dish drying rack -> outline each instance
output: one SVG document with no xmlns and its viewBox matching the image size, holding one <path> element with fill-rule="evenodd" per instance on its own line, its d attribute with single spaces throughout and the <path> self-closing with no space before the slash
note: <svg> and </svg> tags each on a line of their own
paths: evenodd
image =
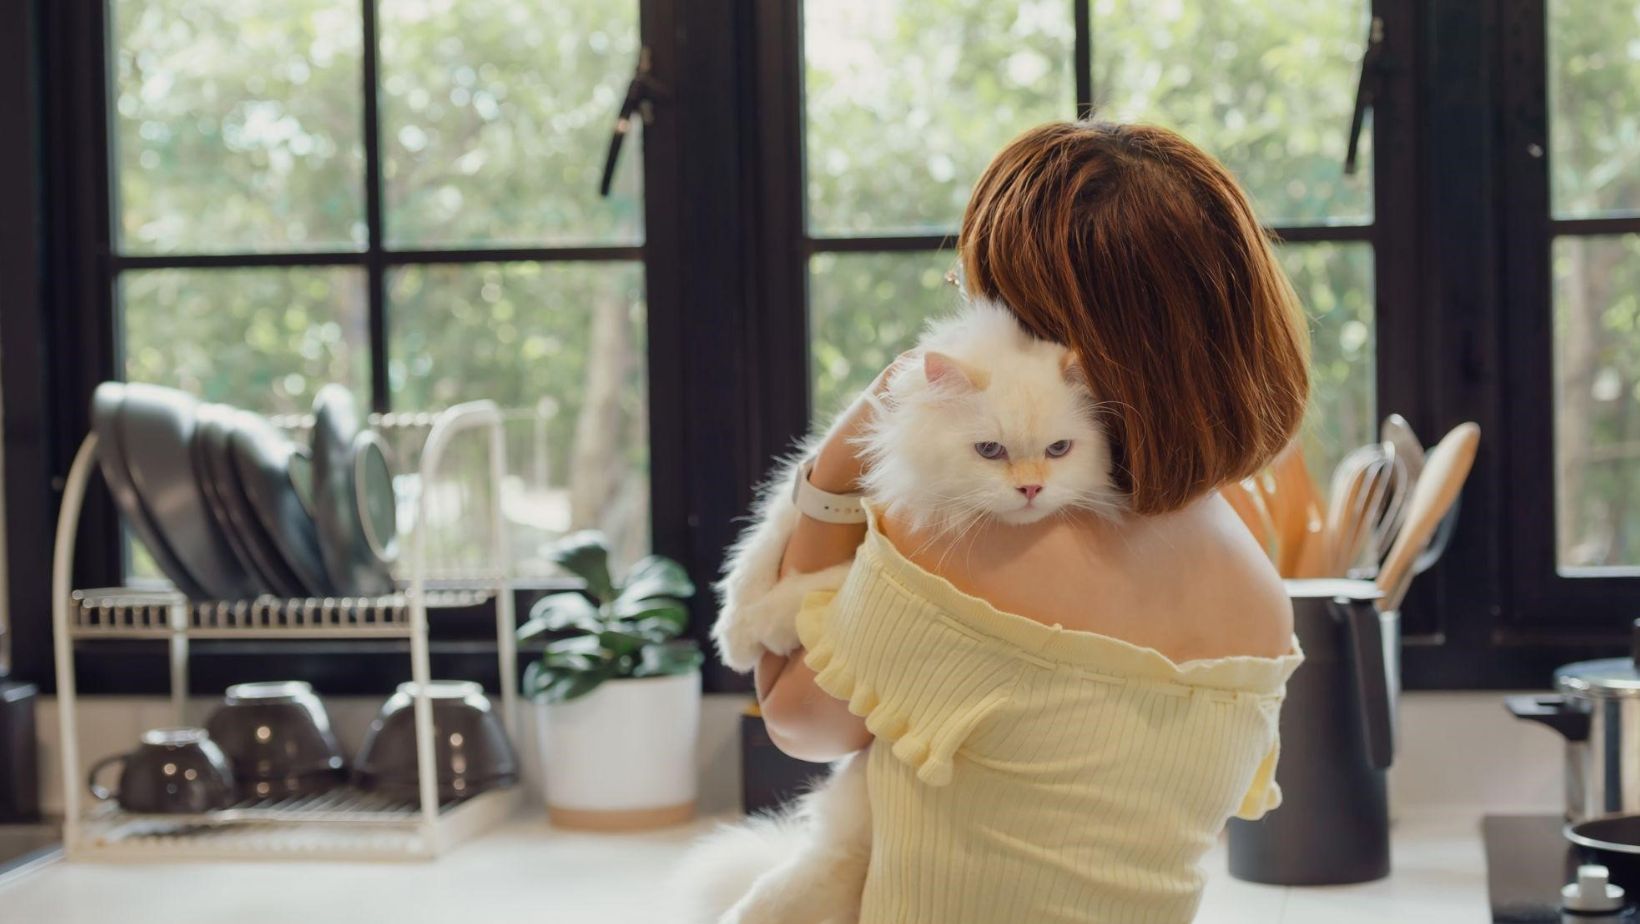
<svg viewBox="0 0 1640 924">
<path fill-rule="evenodd" d="M 383 597 L 290 599 L 267 596 L 241 601 L 191 601 L 175 591 L 128 588 L 73 590 L 72 569 L 81 509 L 96 463 L 97 437 L 90 433 L 80 445 L 67 477 L 58 520 L 53 563 L 53 614 L 64 799 L 64 844 L 68 857 L 94 859 L 430 859 L 510 816 L 521 800 L 519 785 L 488 791 L 463 801 L 441 804 L 437 796 L 431 703 L 425 691 L 429 679 L 428 610 L 471 606 L 494 601 L 502 718 L 511 740 L 519 742 L 514 605 L 510 580 L 510 551 L 500 495 L 507 461 L 502 413 L 492 401 L 459 404 L 434 415 L 384 415 L 372 421 L 381 430 L 426 430 L 417 467 L 420 478 L 408 540 L 408 562 L 397 592 Z M 145 815 L 126 811 L 113 802 L 88 804 L 79 749 L 74 648 L 86 642 L 113 638 L 169 640 L 171 700 L 177 724 L 184 724 L 190 639 L 408 638 L 412 679 L 421 687 L 414 701 L 420 799 L 399 801 L 348 786 L 297 799 L 247 799 L 225 810 L 198 815 Z M 426 545 L 432 505 L 430 486 L 438 483 L 447 449 L 459 435 L 487 435 L 491 530 L 488 568 L 452 587 L 431 586 Z"/>
</svg>

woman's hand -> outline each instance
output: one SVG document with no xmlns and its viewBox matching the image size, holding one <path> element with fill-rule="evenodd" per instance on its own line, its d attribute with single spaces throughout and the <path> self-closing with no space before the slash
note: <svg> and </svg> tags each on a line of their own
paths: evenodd
<svg viewBox="0 0 1640 924">
<path fill-rule="evenodd" d="M 835 424 L 830 434 L 818 451 L 809 481 L 818 488 L 833 493 L 845 494 L 859 492 L 859 483 L 864 471 L 864 462 L 859 456 L 857 440 L 865 434 L 875 416 L 877 402 L 883 395 L 893 374 L 905 363 L 914 359 L 916 351 L 908 351 L 899 355 L 848 408 Z"/>
</svg>

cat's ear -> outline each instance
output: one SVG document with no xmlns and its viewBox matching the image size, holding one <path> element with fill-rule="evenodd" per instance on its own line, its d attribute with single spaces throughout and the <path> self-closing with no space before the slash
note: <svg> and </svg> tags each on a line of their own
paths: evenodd
<svg viewBox="0 0 1640 924">
<path fill-rule="evenodd" d="M 983 390 L 988 383 L 988 376 L 982 371 L 946 354 L 935 351 L 926 351 L 923 355 L 923 365 L 926 378 L 929 384 L 949 386 L 965 390 Z"/>
<path fill-rule="evenodd" d="M 1068 384 L 1085 388 L 1090 387 L 1084 370 L 1073 350 L 1066 349 L 1061 355 L 1059 361 L 1059 367 L 1061 375 Z"/>
</svg>

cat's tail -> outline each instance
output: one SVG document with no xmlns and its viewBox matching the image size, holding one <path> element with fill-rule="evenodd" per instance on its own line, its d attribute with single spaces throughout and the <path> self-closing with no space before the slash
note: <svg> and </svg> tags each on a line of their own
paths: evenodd
<svg viewBox="0 0 1640 924">
<path fill-rule="evenodd" d="M 670 885 L 671 907 L 678 909 L 676 924 L 714 924 L 748 892 L 757 878 L 784 862 L 800 850 L 806 836 L 802 819 L 789 813 L 753 817 L 733 826 L 724 826 L 696 843 L 675 870 Z"/>
</svg>

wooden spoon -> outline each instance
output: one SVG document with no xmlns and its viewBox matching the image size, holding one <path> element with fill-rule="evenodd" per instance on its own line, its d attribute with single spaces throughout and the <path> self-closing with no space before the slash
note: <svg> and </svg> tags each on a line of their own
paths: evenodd
<svg viewBox="0 0 1640 924">
<path fill-rule="evenodd" d="M 1474 422 L 1465 422 L 1454 428 L 1430 452 L 1413 491 L 1403 525 L 1378 575 L 1377 582 L 1384 595 L 1377 603 L 1381 612 L 1398 609 L 1409 585 L 1415 560 L 1458 495 L 1472 467 L 1480 437 L 1480 428 Z"/>
</svg>

